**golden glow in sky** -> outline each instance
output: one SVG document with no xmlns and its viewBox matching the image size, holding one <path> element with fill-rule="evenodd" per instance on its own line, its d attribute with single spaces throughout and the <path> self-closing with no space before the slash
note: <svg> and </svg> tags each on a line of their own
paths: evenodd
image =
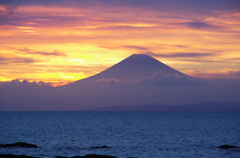
<svg viewBox="0 0 240 158">
<path fill-rule="evenodd" d="M 111 2 L 104 0 L 95 1 L 51 0 L 48 3 L 39 1 L 10 1 L 0 1 L 0 15 L 1 19 L 0 26 L 0 81 L 9 81 L 14 79 L 50 82 L 56 86 L 81 79 L 98 73 L 112 65 L 133 54 L 148 54 L 155 58 L 172 67 L 189 75 L 204 78 L 214 78 L 218 77 L 227 78 L 240 78 L 240 5 L 238 1 L 231 0 L 218 2 L 214 1 L 204 1 L 200 4 L 187 0 L 183 3 L 172 1 L 173 2 L 145 0 L 140 1 L 114 0 Z"/>
</svg>

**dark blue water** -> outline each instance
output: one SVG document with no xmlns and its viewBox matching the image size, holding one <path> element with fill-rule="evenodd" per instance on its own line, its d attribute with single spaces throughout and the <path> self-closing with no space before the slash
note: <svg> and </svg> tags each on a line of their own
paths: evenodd
<svg viewBox="0 0 240 158">
<path fill-rule="evenodd" d="M 40 148 L 31 148 L 27 149 L 23 148 L 0 148 L 0 153 L 5 154 L 23 154 L 31 156 L 44 157 L 52 158 L 56 156 L 82 156 L 88 154 L 100 154 L 116 156 L 120 158 L 132 157 L 145 158 L 152 158 L 179 157 L 183 158 L 192 157 L 199 157 L 214 158 L 221 157 L 225 158 L 236 157 L 240 157 L 240 149 L 230 149 L 226 150 L 217 148 L 219 146 L 225 144 L 240 146 L 240 113 L 214 113 L 206 112 L 202 113 L 198 112 L 0 112 L 0 144 L 23 142 L 35 144 Z M 112 148 L 102 149 L 89 149 L 93 146 L 103 146 L 103 144 Z"/>
</svg>

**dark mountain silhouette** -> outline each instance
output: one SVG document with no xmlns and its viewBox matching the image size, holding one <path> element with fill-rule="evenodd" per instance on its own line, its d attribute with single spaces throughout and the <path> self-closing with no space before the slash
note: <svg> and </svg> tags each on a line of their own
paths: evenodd
<svg viewBox="0 0 240 158">
<path fill-rule="evenodd" d="M 134 54 L 125 59 L 109 68 L 97 74 L 87 78 L 80 80 L 79 80 L 64 86 L 74 85 L 73 86 L 81 85 L 83 83 L 85 84 L 90 82 L 91 83 L 95 81 L 101 82 L 99 81 L 104 80 L 104 81 L 108 80 L 109 81 L 127 83 L 135 81 L 136 82 L 143 79 L 152 79 L 156 80 L 157 79 L 164 78 L 169 80 L 172 78 L 180 80 L 181 79 L 189 79 L 189 80 L 193 79 L 193 78 L 170 67 L 155 59 L 148 55 L 142 54 Z"/>
<path fill-rule="evenodd" d="M 136 106 L 131 105 L 119 106 L 111 106 L 98 108 L 88 109 L 82 109 L 79 111 L 171 111 L 175 106 L 164 104 L 154 103 L 156 104 L 147 104 Z"/>
<path fill-rule="evenodd" d="M 153 104 L 146 104 L 138 106 L 133 106 L 129 105 L 125 106 L 113 106 L 97 108 L 89 109 L 83 109 L 79 111 L 206 111 L 219 112 L 223 111 L 228 112 L 240 112 L 240 103 L 234 102 L 223 102 L 211 101 L 209 102 L 203 102 L 190 104 L 178 105 L 179 106 L 173 105 L 161 104 L 157 103 Z"/>
<path fill-rule="evenodd" d="M 208 102 L 204 102 L 189 104 L 187 104 L 175 107 L 175 109 L 173 110 L 180 111 L 230 111 L 235 112 L 240 111 L 240 102 L 224 102 L 214 101 L 210 101 Z"/>
</svg>

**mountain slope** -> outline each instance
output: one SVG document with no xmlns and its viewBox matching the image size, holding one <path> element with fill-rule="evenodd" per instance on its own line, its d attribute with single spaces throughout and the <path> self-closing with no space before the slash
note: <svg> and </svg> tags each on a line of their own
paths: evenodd
<svg viewBox="0 0 240 158">
<path fill-rule="evenodd" d="M 167 75 L 171 75 L 176 77 L 193 78 L 191 77 L 186 75 L 170 67 L 155 59 L 148 55 L 142 54 L 134 54 L 125 59 L 109 68 L 97 74 L 87 78 L 73 82 L 71 85 L 77 85 L 82 83 L 83 82 L 90 82 L 99 80 L 104 79 L 114 79 L 120 81 L 127 82 L 131 82 L 146 77 L 150 78 L 154 77 L 155 74 L 160 73 L 161 76 Z"/>
<path fill-rule="evenodd" d="M 142 77 L 148 77 L 159 71 L 163 72 L 161 73 L 171 74 L 186 75 L 176 70 L 147 55 L 141 54 L 134 54 L 118 63 L 117 64 L 94 76 L 93 77 L 94 79 L 105 78 L 116 78 L 122 80 L 134 80 L 138 79 Z"/>
</svg>

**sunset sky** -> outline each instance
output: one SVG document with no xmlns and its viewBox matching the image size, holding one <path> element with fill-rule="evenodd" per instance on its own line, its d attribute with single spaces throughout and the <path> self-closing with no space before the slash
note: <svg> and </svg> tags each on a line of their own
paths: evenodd
<svg viewBox="0 0 240 158">
<path fill-rule="evenodd" d="M 50 82 L 55 86 L 78 80 L 95 74 L 107 68 L 133 54 L 147 54 L 176 69 L 189 75 L 202 78 L 225 78 L 240 79 L 240 0 L 173 0 L 169 1 L 165 0 L 0 0 L 0 81 L 8 81 L 16 79 L 34 81 L 39 81 Z"/>
</svg>

